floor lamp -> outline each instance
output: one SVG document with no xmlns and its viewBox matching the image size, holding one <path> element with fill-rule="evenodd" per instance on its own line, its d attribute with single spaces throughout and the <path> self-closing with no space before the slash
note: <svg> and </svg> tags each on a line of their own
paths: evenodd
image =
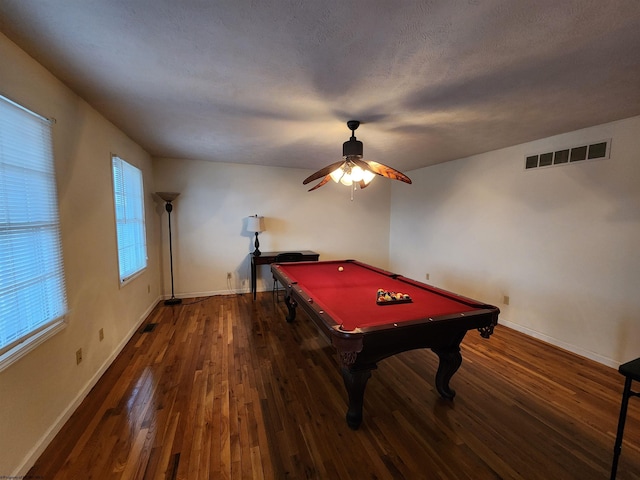
<svg viewBox="0 0 640 480">
<path fill-rule="evenodd" d="M 174 292 L 173 264 L 172 257 L 172 244 L 171 221 L 171 213 L 173 209 L 172 203 L 179 195 L 179 193 L 173 192 L 155 192 L 159 197 L 166 202 L 165 207 L 168 214 L 169 240 L 170 265 L 171 283 L 171 298 L 164 301 L 164 305 L 173 305 L 182 303 L 182 299 L 175 297 Z"/>
</svg>

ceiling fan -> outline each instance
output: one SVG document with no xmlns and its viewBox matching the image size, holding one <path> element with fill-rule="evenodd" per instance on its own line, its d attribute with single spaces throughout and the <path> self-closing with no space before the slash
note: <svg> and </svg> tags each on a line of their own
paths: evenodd
<svg viewBox="0 0 640 480">
<path fill-rule="evenodd" d="M 373 161 L 367 160 L 363 160 L 363 143 L 355 138 L 355 130 L 360 126 L 360 121 L 354 120 L 347 121 L 347 127 L 351 130 L 352 134 L 349 140 L 343 144 L 343 159 L 337 162 L 323 168 L 306 178 L 303 182 L 304 185 L 318 179 L 322 179 L 308 191 L 312 191 L 318 189 L 332 179 L 337 183 L 339 182 L 347 186 L 353 186 L 353 189 L 357 185 L 362 189 L 369 185 L 375 176 L 378 175 L 397 180 L 410 184 L 412 183 L 409 177 L 401 172 L 383 164 Z"/>
</svg>

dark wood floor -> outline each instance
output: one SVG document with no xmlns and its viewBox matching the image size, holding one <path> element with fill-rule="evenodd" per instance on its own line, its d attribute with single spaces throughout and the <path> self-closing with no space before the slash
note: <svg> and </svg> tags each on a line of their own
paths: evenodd
<svg viewBox="0 0 640 480">
<path fill-rule="evenodd" d="M 146 321 L 157 325 L 152 332 L 136 334 L 28 474 L 43 479 L 305 479 L 545 479 L 608 479 L 623 382 L 617 371 L 558 349 L 499 325 L 490 341 L 480 338 L 477 332 L 469 332 L 463 342 L 463 364 L 450 383 L 458 395 L 452 403 L 439 398 L 433 384 L 437 357 L 429 350 L 407 352 L 381 362 L 367 385 L 363 425 L 355 432 L 345 424 L 346 396 L 335 353 L 302 312 L 294 324 L 285 323 L 283 302 L 274 307 L 271 294 L 264 293 L 254 303 L 249 295 L 216 296 L 175 307 L 158 306 Z M 618 479 L 640 479 L 640 400 L 631 399 Z"/>
</svg>

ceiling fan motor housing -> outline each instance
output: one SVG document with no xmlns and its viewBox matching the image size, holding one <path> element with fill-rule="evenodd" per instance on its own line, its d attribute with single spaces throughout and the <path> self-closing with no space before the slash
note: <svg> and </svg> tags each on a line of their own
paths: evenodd
<svg viewBox="0 0 640 480">
<path fill-rule="evenodd" d="M 363 143 L 355 139 L 355 137 L 351 137 L 349 141 L 343 143 L 343 157 L 353 156 L 357 156 L 362 157 L 363 155 Z"/>
</svg>

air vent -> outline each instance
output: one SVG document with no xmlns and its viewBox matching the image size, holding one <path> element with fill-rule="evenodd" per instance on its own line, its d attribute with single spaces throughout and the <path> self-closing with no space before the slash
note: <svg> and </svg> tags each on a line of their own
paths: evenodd
<svg viewBox="0 0 640 480">
<path fill-rule="evenodd" d="M 526 170 L 544 167 L 563 165 L 589 160 L 604 159 L 609 158 L 610 154 L 611 138 L 587 145 L 582 145 L 559 149 L 555 151 L 528 155 L 525 158 L 525 168 Z"/>
<path fill-rule="evenodd" d="M 148 323 L 150 324 L 146 324 L 142 331 L 142 333 L 152 332 L 155 328 L 157 324 L 155 323 Z"/>
</svg>

